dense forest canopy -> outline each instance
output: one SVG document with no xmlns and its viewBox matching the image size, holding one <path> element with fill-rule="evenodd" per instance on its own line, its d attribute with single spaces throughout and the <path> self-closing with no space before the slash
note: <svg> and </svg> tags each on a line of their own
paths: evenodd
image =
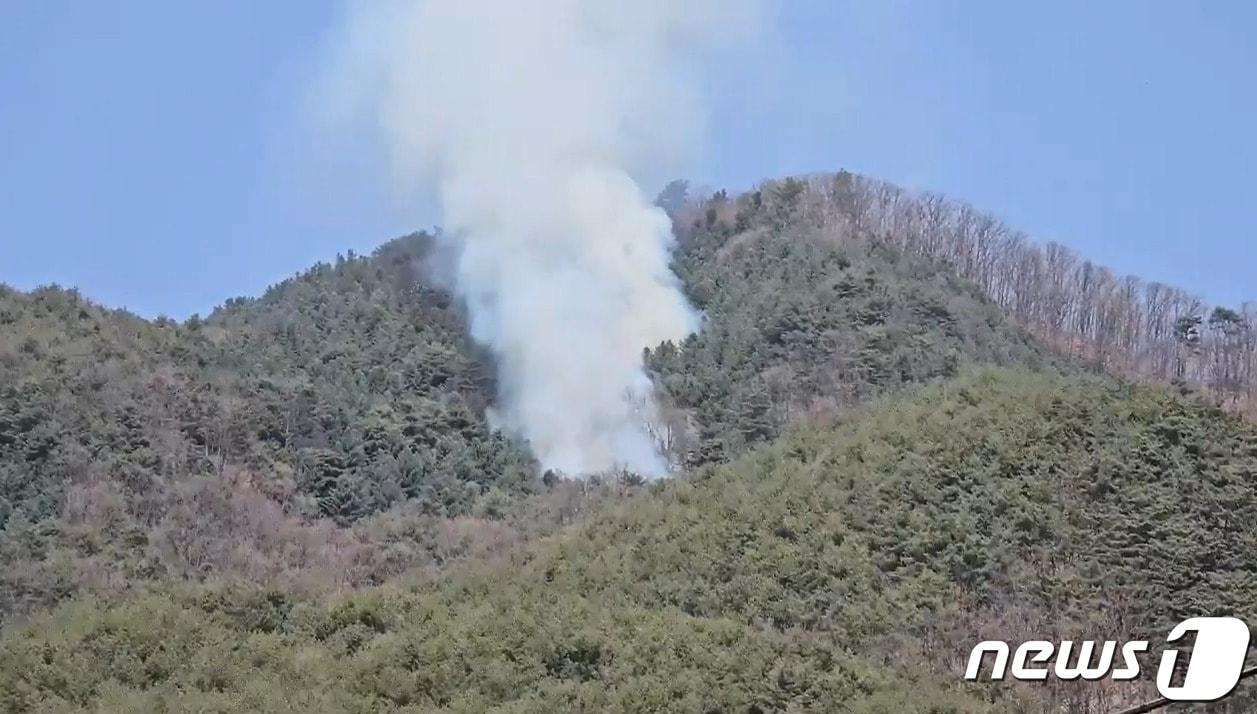
<svg viewBox="0 0 1257 714">
<path fill-rule="evenodd" d="M 296 711 L 728 711 L 968 712 L 1056 706 L 1072 711 L 1108 711 L 1142 691 L 1114 684 L 1025 689 L 959 685 L 957 674 L 975 637 L 1054 637 L 1153 638 L 1184 617 L 1201 612 L 1252 617 L 1257 590 L 1251 482 L 1257 463 L 1257 428 L 1206 403 L 1159 389 L 1122 386 L 1103 378 L 1069 379 L 1016 370 L 969 372 L 939 385 L 857 409 L 831 426 L 799 431 L 764 449 L 604 504 L 595 518 L 522 548 L 505 562 L 459 566 L 442 578 L 417 587 L 376 589 L 328 602 L 247 588 L 157 589 L 114 602 L 82 601 L 61 607 L 0 640 L 0 690 L 14 711 L 73 711 L 98 704 L 102 711 Z"/>
<path fill-rule="evenodd" d="M 1120 277 L 1057 243 L 1040 244 L 990 214 L 937 194 L 911 192 L 892 184 L 842 172 L 769 183 L 738 200 L 769 205 L 789 225 L 815 225 L 830 234 L 862 237 L 905 254 L 923 257 L 975 285 L 988 299 L 1059 352 L 1074 356 L 1090 367 L 1127 376 L 1177 382 L 1208 389 L 1236 409 L 1253 412 L 1257 382 L 1257 303 L 1234 307 L 1212 306 L 1181 288 L 1128 276 Z M 710 201 L 680 209 L 681 222 L 696 226 L 718 221 L 724 194 L 718 194 Z"/>
<path fill-rule="evenodd" d="M 418 233 L 301 273 L 254 299 L 233 299 L 205 319 L 147 321 L 54 286 L 26 293 L 0 287 L 0 686 L 0 709 L 8 711 L 859 711 L 1106 710 L 1147 692 L 1138 686 L 1016 688 L 958 687 L 957 668 L 978 636 L 1158 637 L 1178 619 L 1199 613 L 1254 616 L 1257 432 L 1250 421 L 1257 373 L 1253 307 L 1211 307 L 1175 288 L 1116 277 L 1056 244 L 1040 246 L 973 207 L 845 173 L 769 182 L 743 195 L 691 196 L 680 182 L 659 197 L 678 234 L 673 266 L 705 325 L 684 341 L 646 346 L 645 361 L 663 406 L 651 431 L 677 478 L 653 483 L 625 471 L 582 480 L 538 468 L 525 444 L 492 429 L 484 417 L 496 394 L 493 360 L 469 340 L 460 304 L 426 277 L 433 237 Z"/>
</svg>

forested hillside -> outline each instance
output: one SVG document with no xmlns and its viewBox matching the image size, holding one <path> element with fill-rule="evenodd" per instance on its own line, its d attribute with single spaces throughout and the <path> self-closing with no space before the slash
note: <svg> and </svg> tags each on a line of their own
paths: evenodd
<svg viewBox="0 0 1257 714">
<path fill-rule="evenodd" d="M 841 172 L 766 183 L 760 190 L 739 197 L 739 203 L 765 204 L 781 224 L 815 226 L 829 234 L 865 238 L 902 254 L 922 257 L 969 281 L 992 302 L 1059 351 L 1075 357 L 1091 367 L 1133 377 L 1180 382 L 1208 389 L 1233 408 L 1251 413 L 1257 389 L 1257 305 L 1215 306 L 1181 288 L 1132 276 L 1119 276 L 1056 242 L 1041 244 L 991 214 L 934 193 L 910 191 L 889 183 Z M 683 227 L 700 227 L 718 221 L 725 196 L 718 193 L 713 201 L 694 203 L 678 212 Z"/>
<path fill-rule="evenodd" d="M 58 288 L 0 294 L 0 528 L 0 612 L 15 613 L 54 602 L 81 589 L 116 593 L 144 580 L 232 578 L 321 589 L 376 583 L 406 570 L 523 536 L 500 525 L 516 517 L 537 531 L 567 523 L 590 493 L 538 473 L 524 446 L 488 429 L 483 413 L 494 392 L 492 364 L 466 338 L 460 307 L 426 277 L 431 236 L 413 235 L 386 244 L 369 257 L 349 256 L 284 281 L 258 299 L 233 299 L 206 319 L 146 321 Z M 832 227 L 801 220 L 795 209 L 748 195 L 736 202 L 717 199 L 711 223 L 681 231 L 676 268 L 707 322 L 702 332 L 679 345 L 664 344 L 647 355 L 665 404 L 659 439 L 679 467 L 724 461 L 802 419 L 823 418 L 884 391 L 952 375 L 966 363 L 1056 368 L 1057 360 L 963 281 L 928 262 Z M 454 543 L 433 554 L 433 532 L 450 532 Z M 537 507 L 552 515 L 542 527 L 525 513 Z"/>
<path fill-rule="evenodd" d="M 373 259 L 351 258 L 320 266 L 273 288 L 258 300 L 233 300 L 204 320 L 150 322 L 93 305 L 75 293 L 54 288 L 0 295 L 0 522 L 4 535 L 0 542 L 0 606 L 9 613 L 54 600 L 85 584 L 113 589 L 134 578 L 212 576 L 223 569 L 299 570 L 308 550 L 343 550 L 332 529 L 401 503 L 420 515 L 457 516 L 492 507 L 491 500 L 536 489 L 539 482 L 525 450 L 486 428 L 482 412 L 492 388 L 491 372 L 467 346 L 458 312 L 444 295 L 423 289 L 416 272 L 427 239 L 414 236 L 387 245 Z M 256 522 L 258 552 L 242 554 L 237 528 Z M 303 527 L 325 518 L 330 522 L 313 534 Z"/>
<path fill-rule="evenodd" d="M 1257 377 L 1249 312 L 1206 307 L 1180 291 L 1119 280 L 1057 246 L 1040 247 L 973 208 L 843 173 L 768 183 L 743 195 L 686 196 L 678 183 L 662 198 L 678 234 L 674 268 L 705 322 L 699 334 L 645 351 L 663 409 L 652 431 L 678 473 L 661 483 L 623 472 L 581 480 L 537 469 L 525 445 L 489 428 L 484 415 L 495 395 L 494 366 L 467 338 L 461 306 L 427 277 L 432 237 L 421 233 L 311 268 L 252 299 L 233 299 L 204 319 L 150 321 L 96 305 L 70 289 L 0 290 L 0 688 L 0 711 L 760 711 L 960 712 L 994 710 L 1102 712 L 1147 692 L 1136 686 L 1019 689 L 958 686 L 961 662 L 977 639 L 1137 635 L 1157 642 L 1178 618 L 1205 613 L 1254 617 L 1257 431 L 1235 413 L 1249 411 Z"/>
<path fill-rule="evenodd" d="M 986 300 L 968 282 L 924 258 L 909 255 L 838 224 L 811 220 L 802 212 L 801 182 L 744 195 L 734 202 L 721 193 L 708 201 L 702 218 L 689 224 L 685 215 L 703 206 L 694 204 L 674 213 L 680 238 L 675 265 L 691 299 L 707 318 L 704 329 L 680 345 L 665 345 L 648 355 L 648 363 L 672 405 L 681 407 L 700 431 L 688 443 L 670 443 L 692 465 L 734 456 L 750 444 L 777 436 L 788 423 L 833 414 L 887 390 L 952 376 L 965 364 L 1023 365 L 1038 370 L 1060 370 L 1064 363 Z"/>
<path fill-rule="evenodd" d="M 440 582 L 412 589 L 381 589 L 326 603 L 242 589 L 162 590 L 116 604 L 72 603 L 5 637 L 1 645 L 3 705 L 14 711 L 406 711 L 763 711 L 974 712 L 990 709 L 1109 711 L 1146 693 L 1139 685 L 959 686 L 964 659 L 976 638 L 1161 636 L 1174 622 L 1201 612 L 1257 617 L 1257 529 L 1251 482 L 1257 466 L 1257 430 L 1211 405 L 1164 390 L 1124 387 L 1102 378 L 1064 379 L 1017 370 L 974 373 L 856 411 L 828 427 L 804 430 L 725 466 L 708 467 L 605 506 L 584 524 L 520 550 L 507 564 L 458 567 Z M 1228 711 L 1242 711 L 1252 700 L 1240 697 Z"/>
</svg>

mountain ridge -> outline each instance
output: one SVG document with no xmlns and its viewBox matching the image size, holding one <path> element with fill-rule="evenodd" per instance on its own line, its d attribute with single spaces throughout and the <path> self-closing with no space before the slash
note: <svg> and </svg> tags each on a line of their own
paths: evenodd
<svg viewBox="0 0 1257 714">
<path fill-rule="evenodd" d="M 960 686 L 956 667 L 972 637 L 1152 635 L 1189 613 L 1250 615 L 1257 564 L 1249 562 L 1257 433 L 1245 419 L 1248 322 L 1241 312 L 1207 322 L 1190 298 L 1159 289 L 1143 294 L 1056 249 L 1027 248 L 1017 234 L 970 208 L 842 173 L 772 182 L 745 194 L 663 200 L 678 234 L 673 267 L 706 323 L 697 335 L 645 349 L 643 363 L 660 391 L 661 416 L 652 431 L 681 475 L 654 483 L 627 472 L 577 480 L 538 470 L 523 444 L 490 428 L 483 415 L 495 392 L 492 359 L 468 340 L 456 300 L 424 278 L 432 237 L 418 233 L 295 275 L 256 298 L 230 300 L 205 319 L 146 321 L 58 289 L 0 293 L 0 706 L 12 711 L 146 710 L 503 711 L 605 710 L 770 711 L 1035 711 L 1110 708 L 1149 691 L 1146 683 L 1078 689 Z"/>
</svg>

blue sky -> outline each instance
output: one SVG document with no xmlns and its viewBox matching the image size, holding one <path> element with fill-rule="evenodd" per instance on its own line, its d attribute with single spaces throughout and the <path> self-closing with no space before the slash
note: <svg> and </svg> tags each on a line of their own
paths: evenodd
<svg viewBox="0 0 1257 714">
<path fill-rule="evenodd" d="M 1121 272 L 1180 285 L 1218 303 L 1257 299 L 1257 139 L 1257 40 L 1257 2 L 1008 1 L 972 0 L 962 3 L 792 0 L 780 4 L 775 28 L 760 45 L 728 63 L 713 86 L 711 127 L 701 159 L 688 173 L 697 183 L 743 188 L 766 176 L 845 168 L 961 198 L 996 213 L 1037 238 L 1058 240 Z M 309 88 L 341 17 L 340 0 L 193 3 L 141 0 L 94 3 L 71 0 L 16 0 L 0 3 L 0 281 L 24 288 L 51 282 L 74 285 L 99 302 L 149 315 L 205 313 L 230 296 L 258 293 L 269 283 L 349 248 L 363 253 L 389 237 L 440 221 L 427 199 L 395 195 L 375 147 L 352 136 L 330 137 L 309 130 Z"/>
</svg>

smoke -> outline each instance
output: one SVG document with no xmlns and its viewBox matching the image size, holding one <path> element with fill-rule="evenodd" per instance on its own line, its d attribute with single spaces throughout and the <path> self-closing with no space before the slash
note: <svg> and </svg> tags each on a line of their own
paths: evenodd
<svg viewBox="0 0 1257 714">
<path fill-rule="evenodd" d="M 703 52 L 745 37 L 758 20 L 754 0 L 420 0 L 358 7 L 335 68 L 339 97 L 370 116 L 383 133 L 397 182 L 407 191 L 434 190 L 442 213 L 443 237 L 458 252 L 449 280 L 469 308 L 471 336 L 496 354 L 501 388 L 492 422 L 527 440 L 542 465 L 575 475 L 626 467 L 650 476 L 665 473 L 666 465 L 646 428 L 656 413 L 652 385 L 642 369 L 642 350 L 666 340 L 678 340 L 697 329 L 697 320 L 668 265 L 673 238 L 668 217 L 648 201 L 636 180 L 658 178 L 691 150 L 702 133 L 702 115 L 696 81 Z"/>
</svg>

